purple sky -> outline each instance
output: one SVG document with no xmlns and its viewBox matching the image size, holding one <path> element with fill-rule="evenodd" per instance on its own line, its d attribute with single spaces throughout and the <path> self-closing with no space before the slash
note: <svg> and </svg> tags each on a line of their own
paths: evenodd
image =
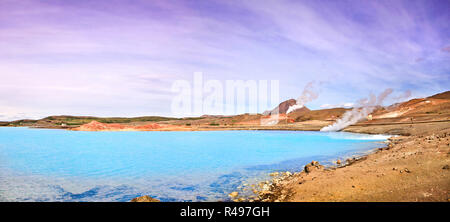
<svg viewBox="0 0 450 222">
<path fill-rule="evenodd" d="M 229 80 L 242 80 L 279 79 L 281 100 L 299 97 L 308 81 L 322 82 L 318 99 L 305 105 L 311 108 L 320 108 L 327 104 L 344 104 L 353 102 L 372 93 L 378 93 L 387 88 L 394 88 L 394 97 L 411 89 L 413 97 L 421 97 L 448 90 L 450 85 L 450 0 L 394 1 L 279 1 L 120 1 L 108 0 L 102 1 L 0 0 L 0 120 L 35 118 L 58 114 L 109 116 L 171 115 L 170 106 L 173 95 L 170 90 L 173 81 L 179 79 L 192 79 L 193 72 L 203 72 L 205 79 Z"/>
</svg>

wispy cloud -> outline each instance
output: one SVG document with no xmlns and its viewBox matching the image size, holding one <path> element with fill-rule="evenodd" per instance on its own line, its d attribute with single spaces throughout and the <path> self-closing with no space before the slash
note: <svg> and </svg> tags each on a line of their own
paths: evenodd
<svg viewBox="0 0 450 222">
<path fill-rule="evenodd" d="M 170 83 L 177 79 L 191 79 L 193 72 L 202 71 L 207 79 L 280 79 L 282 100 L 300 94 L 304 84 L 313 80 L 329 82 L 323 86 L 323 94 L 309 106 L 319 108 L 321 104 L 338 104 L 342 102 L 356 100 L 360 94 L 377 93 L 380 89 L 389 87 L 399 90 L 412 89 L 415 96 L 422 96 L 448 89 L 450 72 L 449 36 L 450 4 L 446 1 L 283 1 L 159 1 L 51 1 L 29 0 L 17 1 L 1 0 L 0 8 L 0 105 L 16 108 L 25 112 L 56 111 L 69 114 L 78 113 L 97 115 L 148 115 L 157 114 L 170 115 Z"/>
</svg>

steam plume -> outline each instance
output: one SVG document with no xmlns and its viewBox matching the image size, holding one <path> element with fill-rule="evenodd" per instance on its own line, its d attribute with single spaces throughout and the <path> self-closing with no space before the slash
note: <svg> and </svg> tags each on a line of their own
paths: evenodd
<svg viewBox="0 0 450 222">
<path fill-rule="evenodd" d="M 309 82 L 305 87 L 303 91 L 301 96 L 296 99 L 296 104 L 289 107 L 286 113 L 287 114 L 297 109 L 304 107 L 304 103 L 305 104 L 317 98 L 318 97 L 318 93 L 315 91 L 314 86 L 314 82 Z"/>
<path fill-rule="evenodd" d="M 315 91 L 314 86 L 314 82 L 308 82 L 303 91 L 301 96 L 296 99 L 296 104 L 291 106 L 287 109 L 286 114 L 291 112 L 297 109 L 304 107 L 304 104 L 313 100 L 317 98 L 319 94 Z M 279 107 L 276 107 L 274 110 L 270 111 L 266 111 L 264 115 L 269 115 L 269 117 L 263 118 L 261 120 L 261 125 L 275 125 L 279 122 L 280 116 L 279 111 Z M 322 82 L 318 83 L 321 84 Z"/>
<path fill-rule="evenodd" d="M 376 107 L 382 104 L 383 102 L 393 91 L 393 90 L 389 88 L 384 91 L 377 97 L 372 94 L 367 98 L 362 99 L 357 102 L 358 106 L 349 111 L 345 112 L 341 119 L 339 119 L 333 124 L 322 128 L 320 131 L 338 131 L 348 126 L 356 123 L 360 120 L 365 118 L 368 115 L 374 111 Z"/>
<path fill-rule="evenodd" d="M 394 102 L 395 103 L 387 107 L 386 108 L 387 111 L 391 111 L 396 109 L 401 103 L 402 102 L 410 98 L 412 94 L 410 90 L 407 90 L 402 94 L 398 96 L 392 98 L 392 99 Z"/>
<path fill-rule="evenodd" d="M 410 90 L 405 91 L 402 95 L 401 95 L 393 98 L 395 102 L 401 102 L 405 100 L 406 100 L 411 97 L 412 94 Z"/>
</svg>

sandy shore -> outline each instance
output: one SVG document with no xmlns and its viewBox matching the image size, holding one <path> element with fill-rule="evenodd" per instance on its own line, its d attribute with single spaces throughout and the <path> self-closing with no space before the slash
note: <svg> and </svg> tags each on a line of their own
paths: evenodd
<svg viewBox="0 0 450 222">
<path fill-rule="evenodd" d="M 253 192 L 257 194 L 253 197 L 243 199 L 234 193 L 231 195 L 235 201 L 262 201 L 267 202 L 292 201 L 296 202 L 305 201 L 417 201 L 450 201 L 449 191 L 450 187 L 450 124 L 446 122 L 423 123 L 412 124 L 402 128 L 404 133 L 409 135 L 389 138 L 390 144 L 356 160 L 340 160 L 336 166 L 326 168 L 315 162 L 308 164 L 302 172 L 275 174 L 271 182 L 258 184 Z M 373 132 L 384 133 L 397 129 L 398 125 L 385 125 L 381 126 L 363 127 L 353 126 L 345 131 L 359 132 L 369 130 Z"/>
</svg>

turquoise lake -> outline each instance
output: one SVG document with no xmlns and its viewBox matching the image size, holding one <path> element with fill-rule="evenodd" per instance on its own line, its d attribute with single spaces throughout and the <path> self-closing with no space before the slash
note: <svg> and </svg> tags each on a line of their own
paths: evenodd
<svg viewBox="0 0 450 222">
<path fill-rule="evenodd" d="M 150 195 L 164 201 L 209 201 L 226 200 L 228 194 L 245 183 L 254 183 L 269 178 L 268 173 L 276 171 L 300 171 L 305 164 L 313 160 L 329 164 L 338 158 L 342 159 L 355 155 L 360 155 L 382 146 L 388 135 L 371 135 L 336 132 L 282 131 L 207 131 L 183 132 L 87 132 L 60 130 L 0 127 L 0 201 L 128 201 L 137 196 Z"/>
</svg>

